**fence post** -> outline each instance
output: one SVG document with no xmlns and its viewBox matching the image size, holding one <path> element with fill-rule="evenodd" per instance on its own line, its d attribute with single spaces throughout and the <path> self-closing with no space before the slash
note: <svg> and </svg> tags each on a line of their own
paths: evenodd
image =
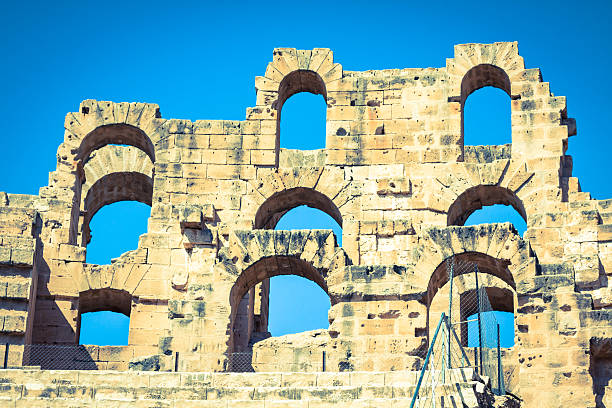
<svg viewBox="0 0 612 408">
<path fill-rule="evenodd" d="M 442 312 L 441 317 L 434 334 L 433 338 L 430 343 L 424 362 L 423 366 L 420 372 L 416 387 L 411 401 L 410 408 L 413 408 L 415 405 L 424 375 L 431 355 L 439 332 L 445 318 L 445 314 Z"/>
<path fill-rule="evenodd" d="M 451 263 L 450 261 L 449 280 L 450 284 L 449 301 L 449 307 L 447 319 L 448 337 L 448 368 L 450 369 L 452 368 L 451 357 L 451 336 L 452 314 L 452 303 L 453 289 L 454 267 L 454 256 Z"/>
<path fill-rule="evenodd" d="M 500 326 L 498 322 L 497 324 L 497 360 L 498 382 L 498 395 L 503 395 L 501 394 L 506 392 L 504 391 L 502 386 L 503 382 L 503 372 L 501 363 L 500 330 Z"/>
<path fill-rule="evenodd" d="M 4 364 L 3 367 L 5 369 L 7 369 L 8 365 L 9 347 L 9 343 L 6 343 L 5 346 Z"/>
<path fill-rule="evenodd" d="M 322 360 L 321 361 L 322 371 L 325 372 L 325 350 L 323 350 L 323 355 L 321 356 Z"/>
<path fill-rule="evenodd" d="M 174 366 L 175 372 L 178 372 L 179 360 L 179 351 L 175 352 L 175 362 Z"/>
<path fill-rule="evenodd" d="M 480 367 L 479 370 L 479 374 L 483 374 L 482 350 L 482 333 L 481 310 L 481 305 L 479 284 L 478 277 L 478 269 L 476 265 L 474 270 L 475 274 L 475 280 L 477 300 L 477 310 L 478 332 L 478 339 L 479 363 Z"/>
</svg>

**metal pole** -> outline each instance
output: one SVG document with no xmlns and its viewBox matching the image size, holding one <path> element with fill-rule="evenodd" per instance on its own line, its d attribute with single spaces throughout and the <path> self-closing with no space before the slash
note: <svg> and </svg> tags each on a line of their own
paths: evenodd
<svg viewBox="0 0 612 408">
<path fill-rule="evenodd" d="M 483 374 L 482 350 L 482 332 L 481 311 L 480 294 L 478 278 L 478 269 L 475 265 L 475 281 L 476 285 L 477 303 L 477 310 L 478 332 L 478 338 L 479 346 L 478 344 L 479 356 L 480 370 L 480 374 Z"/>
<path fill-rule="evenodd" d="M 503 380 L 503 375 L 501 363 L 500 338 L 500 326 L 498 322 L 497 324 L 497 351 L 498 383 L 498 395 L 502 395 L 503 391 L 503 386 L 502 388 Z"/>
<path fill-rule="evenodd" d="M 451 335 L 452 313 L 452 303 L 453 289 L 454 267 L 454 257 L 450 263 L 449 278 L 450 284 L 449 307 L 447 319 L 448 339 L 448 368 L 450 369 L 452 368 L 451 359 Z"/>
<path fill-rule="evenodd" d="M 416 402 L 418 394 L 425 372 L 427 366 L 429 361 L 432 350 L 436 340 L 443 321 L 445 317 L 444 313 L 442 313 L 441 318 L 439 322 L 435 331 L 434 335 L 427 352 L 423 367 L 419 376 L 419 378 L 411 401 L 410 408 L 413 408 Z"/>
<path fill-rule="evenodd" d="M 179 360 L 179 352 L 177 352 L 179 351 L 175 352 L 175 372 L 178 372 Z"/>
<path fill-rule="evenodd" d="M 4 369 L 7 369 L 8 364 L 9 352 L 9 343 L 6 343 L 5 346 L 4 364 Z"/>
<path fill-rule="evenodd" d="M 322 371 L 325 372 L 326 370 L 326 352 L 324 349 L 322 352 Z"/>
</svg>

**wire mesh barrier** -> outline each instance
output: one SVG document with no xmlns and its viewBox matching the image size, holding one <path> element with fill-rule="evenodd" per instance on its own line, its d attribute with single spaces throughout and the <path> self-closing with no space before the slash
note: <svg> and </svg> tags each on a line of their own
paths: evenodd
<svg viewBox="0 0 612 408">
<path fill-rule="evenodd" d="M 480 272 L 478 266 L 474 263 L 452 257 L 447 260 L 446 265 L 449 287 L 448 312 L 447 316 L 449 323 L 459 335 L 461 344 L 474 359 L 474 364 L 480 375 L 490 377 L 492 391 L 499 396 L 505 393 L 503 369 L 501 359 L 501 348 L 500 323 L 497 318 L 498 314 L 492 306 L 487 289 L 482 283 L 486 275 Z"/>
<path fill-rule="evenodd" d="M 23 364 L 26 366 L 37 366 L 42 369 L 53 370 L 97 370 L 98 366 L 96 362 L 92 357 L 92 353 L 86 346 L 80 345 L 62 345 L 40 344 L 24 345 Z"/>
<path fill-rule="evenodd" d="M 501 359 L 501 351 L 500 324 L 497 319 L 488 297 L 485 289 L 481 287 L 474 293 L 475 303 L 479 305 L 480 313 L 477 311 L 469 316 L 466 322 L 467 326 L 467 346 L 474 348 L 475 355 L 478 355 L 478 365 L 480 369 L 480 374 L 490 378 L 493 392 L 498 395 L 505 394 L 503 378 L 503 369 Z"/>
<path fill-rule="evenodd" d="M 469 354 L 474 356 L 475 367 L 479 370 L 479 374 L 490 378 L 492 390 L 497 395 L 505 394 L 503 370 L 501 359 L 501 348 L 500 325 L 490 301 L 486 288 L 480 284 L 478 265 L 468 262 L 459 262 L 452 257 L 446 264 L 450 283 L 448 317 L 450 324 L 460 333 L 461 345 L 473 351 Z M 460 283 L 463 287 L 457 288 L 461 295 L 453 297 L 453 282 L 457 276 L 464 276 Z M 459 319 L 453 322 L 453 317 Z"/>
<path fill-rule="evenodd" d="M 456 394 L 462 392 L 455 385 L 472 380 L 469 371 L 461 369 L 472 367 L 472 361 L 463 347 L 447 316 L 443 312 L 432 338 L 417 381 L 417 386 L 411 402 L 410 408 L 421 408 L 438 406 L 439 401 L 446 401 L 451 406 L 462 406 L 461 401 L 454 400 Z M 444 402 L 441 402 L 442 406 L 446 406 Z"/>
<path fill-rule="evenodd" d="M 308 357 L 302 360 L 299 358 L 291 359 L 291 362 L 285 361 L 279 361 L 271 358 L 267 361 L 253 361 L 254 353 L 252 351 L 227 353 L 227 362 L 225 368 L 225 372 L 256 372 L 255 368 L 260 372 L 277 372 L 281 371 L 298 372 L 326 372 L 326 350 L 319 352 L 308 353 Z"/>
<path fill-rule="evenodd" d="M 412 402 L 411 407 L 426 407 L 437 406 L 439 401 L 458 391 L 452 385 L 470 380 L 462 377 L 467 374 L 461 368 L 473 368 L 482 376 L 489 377 L 492 391 L 497 395 L 505 394 L 504 376 L 501 358 L 501 346 L 500 325 L 485 287 L 480 285 L 478 266 L 473 263 L 458 260 L 453 257 L 448 260 L 444 267 L 448 286 L 448 302 L 443 304 L 448 310 L 443 312 L 434 333 L 430 333 L 429 347 L 424 358 L 423 365 Z M 455 282 L 455 278 L 460 276 L 463 278 Z M 459 286 L 454 288 L 455 283 Z"/>
<path fill-rule="evenodd" d="M 228 357 L 226 369 L 225 372 L 255 372 L 255 371 L 252 365 L 253 352 L 234 352 L 227 355 Z"/>
</svg>

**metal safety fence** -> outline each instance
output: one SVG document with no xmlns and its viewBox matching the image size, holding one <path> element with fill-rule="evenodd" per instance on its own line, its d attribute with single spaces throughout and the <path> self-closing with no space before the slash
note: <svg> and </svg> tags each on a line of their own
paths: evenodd
<svg viewBox="0 0 612 408">
<path fill-rule="evenodd" d="M 252 365 L 253 353 L 251 352 L 235 352 L 233 353 L 228 353 L 227 356 L 228 357 L 225 371 L 228 372 L 255 372 L 255 371 Z"/>
<path fill-rule="evenodd" d="M 497 395 L 505 394 L 501 347 L 500 323 L 497 318 L 498 314 L 492 306 L 487 289 L 482 283 L 484 276 L 480 271 L 477 264 L 452 257 L 445 264 L 448 278 L 449 292 L 447 316 L 449 323 L 458 335 L 462 346 L 474 360 L 474 365 L 480 375 L 490 378 L 492 390 Z"/>
<path fill-rule="evenodd" d="M 486 288 L 480 283 L 482 276 L 477 265 L 471 262 L 460 261 L 453 257 L 446 262 L 449 281 L 448 319 L 450 324 L 459 335 L 461 345 L 467 350 L 469 354 L 474 356 L 474 365 L 481 376 L 485 376 L 490 378 L 492 390 L 497 395 L 505 394 L 504 377 L 501 356 L 500 324 L 496 316 L 496 312 L 493 308 Z M 455 277 L 463 277 L 461 281 L 460 296 L 454 295 L 453 288 Z"/>
<path fill-rule="evenodd" d="M 469 371 L 461 369 L 472 369 L 474 360 L 470 359 L 466 351 L 462 346 L 459 338 L 453 328 L 447 315 L 443 312 L 430 341 L 430 345 L 424 358 L 423 366 L 418 377 L 417 384 L 411 403 L 410 408 L 416 408 L 435 407 L 438 402 L 446 396 L 462 392 L 455 388 L 455 384 L 464 383 L 470 380 Z"/>
<path fill-rule="evenodd" d="M 319 354 L 313 352 L 311 355 L 314 359 L 307 362 L 295 362 L 291 365 L 284 361 L 277 366 L 275 363 L 267 364 L 262 365 L 260 361 L 259 365 L 253 361 L 254 352 L 250 351 L 227 353 L 227 362 L 225 368 L 225 372 L 255 372 L 255 368 L 253 364 L 258 367 L 258 371 L 281 371 L 285 370 L 294 371 L 300 371 L 304 370 L 309 371 L 315 371 L 326 372 L 326 351 L 322 350 Z"/>
<path fill-rule="evenodd" d="M 87 346 L 79 345 L 64 345 L 42 344 L 32 344 L 23 346 L 23 366 L 35 366 L 45 370 L 98 370 L 98 365 L 92 357 L 92 352 Z"/>
</svg>

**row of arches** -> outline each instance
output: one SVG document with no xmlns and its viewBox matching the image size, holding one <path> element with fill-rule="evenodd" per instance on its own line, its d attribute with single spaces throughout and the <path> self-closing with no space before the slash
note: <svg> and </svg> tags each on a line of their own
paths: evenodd
<svg viewBox="0 0 612 408">
<path fill-rule="evenodd" d="M 511 89 L 509 76 L 500 68 L 489 64 L 481 64 L 470 69 L 466 74 L 461 85 L 461 135 L 463 145 L 500 145 L 512 143 L 511 118 Z M 278 137 L 281 148 L 308 150 L 326 148 L 326 120 L 327 98 L 324 82 L 318 74 L 308 71 L 296 71 L 286 76 L 280 84 L 278 100 L 275 106 L 278 111 Z M 309 77 L 304 83 L 295 78 Z"/>
<path fill-rule="evenodd" d="M 293 273 L 288 276 L 272 277 L 244 288 L 239 298 L 233 301 L 236 308 L 236 326 L 237 338 L 235 350 L 247 350 L 256 337 L 260 339 L 270 335 L 279 335 L 327 327 L 327 314 L 330 307 L 330 301 L 323 284 L 305 271 L 302 275 Z M 320 193 L 298 188 L 274 195 L 262 205 L 256 215 L 256 223 L 260 228 L 284 230 L 301 229 L 331 229 L 335 232 L 337 242 L 342 245 L 341 215 L 337 207 L 326 197 Z M 136 237 L 140 234 L 130 234 L 129 228 L 122 234 L 121 229 L 137 218 L 141 221 L 141 231 L 145 233 L 148 216 L 148 208 L 141 208 L 141 216 L 137 217 L 121 209 L 122 214 L 115 214 L 114 225 L 100 216 L 101 228 L 107 228 L 108 237 L 97 242 L 115 242 L 117 234 Z M 478 210 L 471 212 L 464 222 L 464 217 L 454 217 L 460 211 L 453 206 L 448 218 L 456 225 L 471 225 L 470 219 L 479 215 Z M 107 321 L 107 311 L 96 316 L 96 312 L 83 314 L 81 334 L 88 332 L 87 325 L 88 319 Z M 461 198 L 456 201 L 457 208 L 468 208 L 473 209 L 483 205 L 482 200 L 474 204 Z M 497 204 L 511 209 L 515 218 L 523 222 L 522 216 L 514 208 Z M 120 202 L 106 207 L 121 206 L 129 206 L 129 203 Z M 509 219 L 486 219 L 482 222 L 507 221 Z M 500 197 L 505 197 L 509 192 L 499 189 Z M 127 324 L 124 323 L 124 338 L 127 342 Z M 514 206 L 522 209 L 520 201 L 514 200 Z M 509 308 L 505 306 L 500 311 L 510 312 Z M 491 199 L 483 204 L 490 204 L 495 200 Z M 291 270 L 305 269 L 296 267 Z M 302 325 L 294 324 L 302 321 Z M 145 207 L 142 203 L 138 207 Z"/>
<path fill-rule="evenodd" d="M 132 171 L 128 168 L 122 168 L 121 171 L 105 174 L 90 184 L 82 200 L 82 215 L 79 229 L 82 236 L 83 245 L 88 245 L 87 256 L 88 262 L 101 264 L 108 263 L 111 258 L 135 247 L 139 235 L 145 232 L 152 196 L 152 174 L 145 171 Z M 300 215 L 302 211 L 312 207 L 332 220 L 326 227 L 341 227 L 342 222 L 340 212 L 331 201 L 316 191 L 298 188 L 286 203 L 284 208 L 271 211 L 264 203 L 256 215 L 255 228 L 293 229 L 291 225 L 282 223 L 282 219 L 297 214 L 297 219 L 306 219 L 314 217 Z M 150 140 L 141 130 L 129 125 L 104 125 L 91 132 L 85 139 L 79 156 L 86 166 L 95 159 L 95 154 L 106 147 L 120 148 L 133 147 L 144 153 L 152 165 L 155 159 L 155 150 Z M 512 201 L 511 192 L 496 193 L 497 198 L 490 198 L 491 194 L 483 194 L 488 200 L 481 200 L 480 204 L 466 203 L 460 198 L 454 207 L 449 210 L 449 225 L 457 225 L 470 224 L 467 211 L 460 216 L 454 214 L 464 208 L 488 207 L 494 202 L 510 205 L 525 219 L 524 210 L 518 199 Z M 300 80 L 300 87 L 291 84 L 291 76 L 288 76 L 288 91 L 283 94 L 285 101 L 279 106 L 281 110 L 288 98 L 304 89 L 314 89 L 314 98 L 325 99 L 325 89 L 315 84 L 320 78 L 311 75 L 306 81 Z M 261 285 L 269 297 L 270 290 L 277 293 L 289 293 L 282 284 L 275 290 L 275 283 L 287 279 L 286 285 L 295 285 L 294 278 L 279 278 Z M 324 295 L 322 304 L 319 322 L 327 321 L 326 316 L 330 301 Z M 300 113 L 295 120 L 285 117 L 299 127 L 303 127 L 303 109 L 297 109 Z M 91 236 L 90 232 L 92 225 L 99 236 L 90 246 Z M 131 243 L 125 244 L 116 237 L 132 237 Z M 276 298 L 272 297 L 272 317 L 278 316 L 274 311 Z M 88 316 L 99 312 L 82 313 L 86 322 Z M 300 137 L 299 139 L 312 140 L 312 137 Z M 250 292 L 251 298 L 255 297 L 255 290 Z M 287 310 L 285 306 L 278 306 L 279 310 Z M 505 194 L 511 198 L 498 199 Z M 341 243 L 341 231 L 337 237 Z M 260 324 L 260 330 L 268 326 Z M 269 320 L 259 315 L 260 320 Z M 101 210 L 99 217 L 93 217 Z M 484 222 L 492 222 L 485 217 Z M 465 194 L 468 198 L 474 194 Z M 138 226 L 129 226 L 135 222 Z M 114 250 L 109 244 L 115 244 Z"/>
</svg>

